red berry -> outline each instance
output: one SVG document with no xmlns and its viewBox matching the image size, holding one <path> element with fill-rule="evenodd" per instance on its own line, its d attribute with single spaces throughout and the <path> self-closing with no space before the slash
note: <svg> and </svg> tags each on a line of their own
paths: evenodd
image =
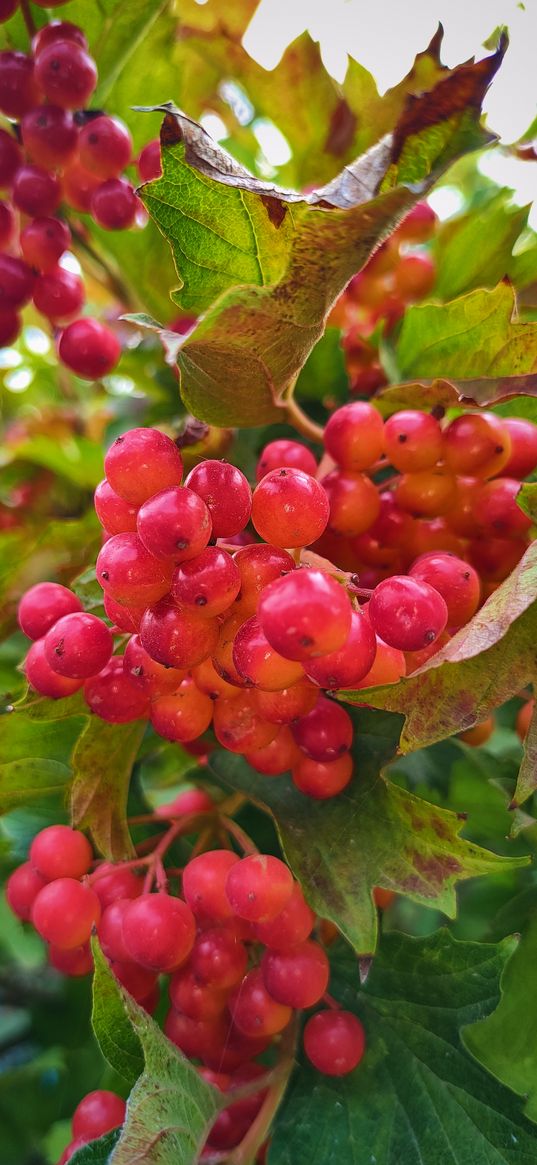
<svg viewBox="0 0 537 1165">
<path fill-rule="evenodd" d="M 207 617 L 211 617 L 224 613 L 238 595 L 241 587 L 241 577 L 238 567 L 230 555 L 219 547 L 208 546 L 196 556 L 180 564 L 175 571 L 172 580 L 171 593 L 175 602 Z"/>
<path fill-rule="evenodd" d="M 265 986 L 272 998 L 293 1008 L 300 1009 L 311 1007 L 320 1001 L 327 990 L 330 972 L 329 962 L 324 950 L 319 944 L 310 940 L 306 940 L 287 951 L 266 950 L 261 964 Z"/>
<path fill-rule="evenodd" d="M 127 502 L 114 491 L 105 478 L 96 488 L 94 496 L 94 504 L 98 519 L 108 534 L 116 534 L 128 532 L 136 532 L 136 524 L 138 508 L 131 503 Z"/>
<path fill-rule="evenodd" d="M 432 468 L 442 458 L 443 450 L 442 432 L 438 421 L 431 415 L 415 410 L 402 410 L 390 417 L 385 424 L 385 448 L 388 461 L 401 472 L 416 471 Z"/>
<path fill-rule="evenodd" d="M 103 603 L 106 614 L 115 627 L 119 630 L 131 633 L 135 633 L 139 631 L 141 619 L 145 610 L 145 606 L 137 607 L 128 607 L 122 604 L 117 603 L 110 595 L 104 594 Z"/>
<path fill-rule="evenodd" d="M 246 753 L 245 758 L 249 764 L 259 772 L 269 776 L 280 775 L 290 770 L 297 758 L 298 751 L 291 733 L 287 727 L 283 726 L 277 733 L 273 740 L 263 747 Z"/>
<path fill-rule="evenodd" d="M 61 334 L 58 347 L 58 353 L 61 361 L 82 379 L 95 380 L 107 375 L 114 369 L 121 355 L 121 346 L 116 336 L 108 327 L 92 317 L 86 317 L 69 324 Z"/>
<path fill-rule="evenodd" d="M 61 675 L 51 668 L 46 658 L 44 639 L 39 639 L 33 643 L 26 657 L 24 669 L 28 683 L 41 695 L 56 699 L 64 698 L 73 694 L 82 686 L 82 680 L 69 678 Z"/>
<path fill-rule="evenodd" d="M 254 928 L 255 937 L 268 948 L 279 951 L 286 951 L 305 941 L 311 933 L 315 920 L 315 915 L 305 901 L 302 890 L 298 883 L 294 883 L 292 893 L 283 909 L 271 921 L 255 923 Z"/>
<path fill-rule="evenodd" d="M 414 243 L 427 241 L 434 233 L 438 220 L 434 210 L 425 202 L 419 202 L 407 214 L 398 226 L 396 234 L 400 240 Z"/>
<path fill-rule="evenodd" d="M 176 1010 L 195 1020 L 211 1020 L 222 1014 L 226 1006 L 227 996 L 227 991 L 221 991 L 199 980 L 190 967 L 181 969 L 173 974 L 170 980 L 169 989 L 171 1003 Z"/>
<path fill-rule="evenodd" d="M 24 115 L 21 122 L 22 141 L 25 149 L 33 161 L 46 168 L 61 166 L 73 157 L 77 149 L 78 131 L 71 114 L 58 106 L 44 105 L 33 109 Z"/>
<path fill-rule="evenodd" d="M 32 58 L 20 52 L 5 51 L 0 53 L 0 111 L 8 117 L 17 120 L 39 103 L 39 92 Z"/>
<path fill-rule="evenodd" d="M 63 950 L 69 950 L 84 944 L 89 938 L 93 928 L 99 921 L 101 910 L 99 900 L 90 887 L 72 878 L 60 878 L 45 885 L 35 899 L 32 911 L 32 923 L 42 938 Z"/>
<path fill-rule="evenodd" d="M 87 50 L 88 46 L 86 38 L 81 28 L 71 22 L 52 21 L 38 30 L 32 41 L 32 50 L 35 58 L 49 45 L 57 41 L 67 41 L 71 40 Z"/>
<path fill-rule="evenodd" d="M 116 118 L 102 115 L 88 121 L 80 131 L 79 140 L 79 155 L 82 165 L 93 173 L 104 179 L 117 177 L 130 162 L 132 150 L 132 139 L 127 126 Z"/>
<path fill-rule="evenodd" d="M 65 168 L 62 178 L 63 198 L 69 206 L 83 213 L 90 213 L 91 207 L 91 201 L 94 191 L 99 187 L 101 180 L 95 175 L 85 170 L 79 161 L 75 160 L 71 165 Z"/>
<path fill-rule="evenodd" d="M 418 650 L 435 641 L 446 626 L 448 614 L 446 603 L 440 594 L 429 584 L 413 578 L 395 575 L 383 581 L 375 588 L 368 607 L 368 613 L 375 631 L 391 646 L 403 651 Z"/>
<path fill-rule="evenodd" d="M 215 619 L 204 619 L 181 609 L 166 597 L 145 611 L 140 624 L 140 639 L 143 647 L 153 659 L 165 666 L 177 668 L 191 668 L 205 659 L 215 650 L 219 635 L 219 625 Z"/>
<path fill-rule="evenodd" d="M 46 634 L 44 643 L 45 647 L 45 656 L 51 668 L 63 676 L 74 679 L 84 679 L 97 673 L 106 665 L 112 653 L 113 643 L 111 632 L 104 622 L 96 616 L 82 611 L 76 611 L 59 619 Z"/>
<path fill-rule="evenodd" d="M 66 587 L 56 583 L 43 582 L 35 585 L 25 592 L 20 601 L 18 609 L 18 620 L 20 628 L 29 638 L 36 640 L 45 635 L 58 619 L 68 614 L 81 611 L 82 605 L 78 597 Z"/>
<path fill-rule="evenodd" d="M 255 923 L 273 920 L 283 909 L 293 893 L 294 885 L 291 873 L 287 866 L 277 858 L 264 854 L 253 854 L 242 859 L 230 869 L 226 881 L 226 895 L 233 910 L 239 917 Z"/>
<path fill-rule="evenodd" d="M 187 476 L 185 484 L 203 499 L 209 510 L 212 522 L 212 533 L 215 538 L 224 538 L 233 536 L 241 532 L 247 524 L 250 517 L 252 502 L 251 490 L 247 480 L 239 469 L 225 461 L 207 460 L 195 466 Z"/>
<path fill-rule="evenodd" d="M 110 178 L 95 189 L 91 198 L 91 212 L 99 226 L 107 230 L 122 230 L 132 226 L 139 206 L 139 201 L 130 182 L 123 178 Z"/>
<path fill-rule="evenodd" d="M 503 468 L 503 473 L 506 477 L 522 479 L 532 474 L 537 466 L 537 425 L 523 418 L 505 417 L 503 421 L 504 426 L 508 433 L 511 441 L 511 451 L 509 459 Z"/>
<path fill-rule="evenodd" d="M 493 537 L 515 537 L 526 534 L 531 525 L 531 520 L 517 504 L 516 499 L 521 487 L 519 480 L 501 477 L 486 483 L 477 493 L 475 501 L 475 508 L 476 518 L 481 529 Z"/>
<path fill-rule="evenodd" d="M 195 937 L 195 920 L 189 906 L 181 900 L 163 893 L 155 894 L 144 894 L 131 902 L 125 912 L 123 923 L 123 939 L 132 959 L 143 967 L 159 972 L 170 972 L 182 964 L 191 952 Z"/>
<path fill-rule="evenodd" d="M 319 570 L 300 569 L 266 586 L 259 603 L 259 620 L 270 645 L 286 658 L 303 661 L 339 650 L 350 634 L 352 609 L 345 589 L 328 575 Z"/>
<path fill-rule="evenodd" d="M 84 686 L 84 697 L 89 708 L 102 719 L 110 723 L 127 723 L 148 716 L 150 708 L 149 699 L 146 693 L 131 682 L 124 670 L 122 657 L 113 657 L 102 671 L 88 679 Z"/>
<path fill-rule="evenodd" d="M 105 469 L 107 479 L 112 489 L 121 497 L 128 502 L 138 506 L 163 489 L 180 485 L 182 474 L 182 465 L 181 454 L 172 440 L 159 430 L 151 428 L 139 428 L 130 430 L 116 439 L 105 456 Z"/>
<path fill-rule="evenodd" d="M 97 80 L 97 70 L 94 62 L 81 45 L 71 39 L 66 41 L 54 40 L 46 46 L 40 49 L 35 68 L 35 79 L 49 101 L 67 109 L 81 109 L 86 106 L 96 86 Z"/>
<path fill-rule="evenodd" d="M 289 553 L 283 549 L 269 544 L 255 543 L 240 548 L 234 555 L 234 562 L 239 571 L 241 583 L 240 595 L 237 601 L 237 608 L 245 618 L 256 613 L 260 596 L 268 584 L 296 569 L 295 562 Z"/>
<path fill-rule="evenodd" d="M 89 871 L 93 858 L 92 847 L 83 833 L 64 825 L 51 825 L 38 833 L 31 844 L 29 857 L 33 868 L 48 882 L 58 878 L 80 878 Z"/>
<path fill-rule="evenodd" d="M 85 295 L 83 282 L 78 276 L 58 266 L 55 270 L 39 275 L 34 284 L 33 299 L 35 307 L 53 323 L 61 323 L 78 313 L 84 303 Z"/>
<path fill-rule="evenodd" d="M 34 284 L 34 275 L 30 267 L 20 259 L 4 254 L 0 254 L 0 310 L 5 312 L 20 308 L 30 301 Z"/>
<path fill-rule="evenodd" d="M 337 470 L 327 475 L 322 481 L 329 505 L 329 529 L 335 533 L 347 537 L 355 537 L 363 533 L 373 525 L 380 513 L 380 501 L 378 491 L 373 482 L 364 474 L 345 472 Z"/>
<path fill-rule="evenodd" d="M 96 1090 L 86 1095 L 79 1103 L 74 1112 L 72 1120 L 73 1137 L 81 1136 L 90 1141 L 102 1136 L 107 1132 L 123 1124 L 125 1117 L 126 1106 L 124 1100 L 111 1091 L 105 1090 Z"/>
<path fill-rule="evenodd" d="M 164 803 L 156 807 L 154 816 L 165 818 L 187 816 L 194 813 L 207 812 L 214 810 L 214 801 L 203 789 L 194 788 L 185 790 L 172 801 Z"/>
<path fill-rule="evenodd" d="M 162 695 L 153 701 L 151 708 L 151 723 L 156 732 L 167 740 L 183 743 L 195 740 L 207 730 L 211 722 L 213 713 L 213 704 L 209 697 L 200 692 L 192 678 L 188 676 L 181 684 L 175 693 Z"/>
<path fill-rule="evenodd" d="M 356 401 L 343 406 L 335 411 L 328 420 L 324 434 L 324 442 L 326 450 L 341 469 L 356 473 L 368 468 L 378 460 L 383 451 L 383 421 L 378 410 L 368 403 Z"/>
<path fill-rule="evenodd" d="M 291 1008 L 274 1000 L 266 989 L 261 968 L 255 968 L 248 973 L 234 992 L 229 1004 L 234 1023 L 241 1032 L 248 1037 L 271 1036 L 281 1031 L 287 1026 L 292 1014 Z"/>
<path fill-rule="evenodd" d="M 292 779 L 295 786 L 304 794 L 319 800 L 327 799 L 337 795 L 349 784 L 353 774 L 353 764 L 351 755 L 347 752 L 336 759 L 326 762 L 311 759 L 307 756 L 301 756 L 292 766 Z"/>
<path fill-rule="evenodd" d="M 307 1056 L 315 1068 L 323 1074 L 336 1077 L 346 1075 L 356 1067 L 362 1058 L 365 1050 L 365 1034 L 362 1024 L 352 1013 L 340 1010 L 328 1010 L 319 1012 L 307 1021 L 303 1034 L 304 1048 Z"/>
<path fill-rule="evenodd" d="M 60 219 L 49 217 L 43 217 L 35 219 L 26 225 L 21 232 L 20 239 L 22 253 L 27 263 L 41 272 L 48 272 L 53 269 L 64 252 L 69 247 L 71 240 L 71 235 L 68 225 Z"/>
<path fill-rule="evenodd" d="M 143 877 L 137 874 L 131 869 L 121 865 L 115 866 L 111 863 L 103 862 L 97 867 L 92 878 L 92 887 L 97 895 L 103 910 L 117 900 L 137 897 L 142 892 L 143 884 Z"/>
<path fill-rule="evenodd" d="M 232 917 L 233 911 L 228 899 L 225 889 L 227 877 L 230 871 L 241 860 L 230 850 L 211 850 L 198 856 L 186 864 L 183 874 L 183 894 L 193 912 L 202 923 L 225 921 Z"/>
<path fill-rule="evenodd" d="M 238 672 L 249 684 L 267 691 L 278 691 L 290 686 L 304 677 L 304 669 L 298 661 L 286 659 L 272 648 L 264 633 L 257 617 L 253 616 L 240 627 L 235 637 L 233 649 L 233 662 Z"/>
<path fill-rule="evenodd" d="M 423 253 L 408 255 L 402 255 L 394 272 L 394 285 L 395 291 L 406 303 L 421 299 L 428 295 L 434 286 L 437 272 L 435 263 L 431 256 Z"/>
<path fill-rule="evenodd" d="M 138 635 L 134 635 L 128 640 L 123 658 L 123 667 L 131 683 L 142 691 L 151 699 L 177 692 L 185 676 L 185 671 L 170 667 L 166 667 L 152 659 L 142 646 Z"/>
<path fill-rule="evenodd" d="M 2 250 L 11 243 L 15 236 L 16 232 L 16 220 L 12 207 L 6 202 L 0 200 L 0 246 Z"/>
<path fill-rule="evenodd" d="M 104 544 L 99 553 L 96 564 L 96 577 L 106 593 L 111 595 L 117 602 L 136 607 L 141 606 L 145 607 L 161 598 L 169 589 L 171 579 L 172 567 L 153 556 L 135 533 L 126 532 L 109 538 Z"/>
<path fill-rule="evenodd" d="M 214 707 L 213 720 L 214 733 L 219 743 L 230 751 L 245 754 L 266 746 L 276 735 L 276 726 L 266 721 L 260 716 L 253 692 L 244 691 L 229 699 L 217 700 Z"/>
<path fill-rule="evenodd" d="M 18 144 L 14 137 L 4 129 L 0 129 L 0 187 L 4 188 L 10 186 L 17 171 L 22 161 L 22 153 Z"/>
<path fill-rule="evenodd" d="M 93 957 L 90 944 L 86 943 L 70 950 L 64 950 L 49 944 L 48 953 L 48 959 L 51 966 L 62 974 L 74 978 L 83 977 L 91 973 L 94 967 Z"/>
<path fill-rule="evenodd" d="M 300 470 L 314 477 L 317 470 L 317 463 L 313 454 L 306 446 L 295 441 L 280 439 L 271 442 L 265 446 L 260 455 L 256 469 L 256 481 L 260 482 L 267 473 L 280 468 L 292 468 Z"/>
<path fill-rule="evenodd" d="M 361 613 L 353 611 L 350 633 L 344 645 L 337 651 L 307 662 L 307 674 L 321 687 L 326 689 L 351 688 L 362 679 L 372 667 L 376 653 L 376 636 L 370 624 Z"/>
<path fill-rule="evenodd" d="M 101 902 L 103 911 L 98 928 L 99 943 L 108 961 L 129 963 L 130 959 L 130 954 L 125 944 L 123 936 L 123 922 L 125 913 L 132 898 L 127 897 L 114 899 L 106 908 Z M 97 894 L 98 882 L 94 882 L 93 887 Z"/>
<path fill-rule="evenodd" d="M 268 473 L 257 486 L 254 492 L 252 506 L 252 521 L 257 531 L 265 541 L 281 547 L 298 547 L 310 544 L 318 539 L 325 530 L 329 513 L 329 506 L 323 486 L 313 477 L 301 470 L 281 468 Z"/>
<path fill-rule="evenodd" d="M 156 139 L 147 144 L 141 151 L 137 160 L 137 164 L 140 180 L 144 183 L 152 181 L 161 176 L 162 172 L 160 141 Z"/>
<path fill-rule="evenodd" d="M 6 882 L 6 897 L 8 904 L 15 915 L 24 921 L 30 921 L 33 905 L 39 891 L 45 886 L 46 880 L 39 872 L 35 870 L 31 862 L 27 861 L 13 871 Z"/>
<path fill-rule="evenodd" d="M 349 750 L 352 744 L 353 732 L 352 722 L 348 714 L 341 705 L 321 695 L 314 708 L 305 716 L 296 721 L 291 727 L 294 738 L 299 747 L 313 760 L 325 763 L 335 760 Z"/>
<path fill-rule="evenodd" d="M 60 183 L 56 175 L 37 165 L 31 164 L 25 164 L 18 169 L 13 181 L 12 194 L 14 204 L 22 213 L 32 216 L 51 216 L 58 206 L 61 198 L 61 188 Z"/>
<path fill-rule="evenodd" d="M 248 958 L 245 946 L 229 931 L 224 928 L 211 928 L 201 932 L 196 939 L 190 957 L 190 966 L 197 980 L 217 990 L 224 990 L 235 986 L 246 972 Z"/>
<path fill-rule="evenodd" d="M 444 431 L 444 455 L 448 468 L 454 473 L 484 478 L 495 476 L 504 468 L 511 454 L 511 441 L 508 430 L 502 418 L 488 412 L 463 414 L 453 419 Z"/>
<path fill-rule="evenodd" d="M 412 566 L 409 572 L 410 577 L 422 580 L 430 585 L 443 597 L 447 607 L 448 615 L 447 622 L 450 627 L 459 627 L 466 623 L 475 613 L 479 607 L 481 588 L 479 576 L 472 566 L 455 555 L 432 551 L 421 555 Z"/>
<path fill-rule="evenodd" d="M 173 559 L 176 563 L 196 558 L 206 546 L 211 536 L 211 520 L 209 510 L 201 498 L 188 487 L 174 486 L 159 491 L 142 504 L 138 513 L 137 526 L 139 536 L 147 550 L 160 559 Z"/>
</svg>

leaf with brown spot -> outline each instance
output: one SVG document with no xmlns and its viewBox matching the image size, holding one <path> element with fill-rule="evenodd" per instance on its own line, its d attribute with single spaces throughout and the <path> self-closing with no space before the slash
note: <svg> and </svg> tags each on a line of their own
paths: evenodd
<svg viewBox="0 0 537 1165">
<path fill-rule="evenodd" d="M 316 801 L 300 793 L 287 776 L 268 780 L 251 769 L 244 758 L 223 751 L 211 754 L 210 770 L 225 786 L 242 792 L 273 815 L 286 857 L 316 913 L 334 922 L 360 955 L 370 955 L 376 950 L 377 914 L 372 895 L 374 886 L 396 891 L 454 917 L 456 912 L 455 886 L 459 880 L 527 864 L 525 858 L 503 859 L 459 837 L 463 822 L 453 813 L 426 802 L 387 780 L 381 770 L 395 755 L 401 724 L 401 718 L 362 709 L 353 712 L 355 777 L 350 785 L 338 796 L 326 801 Z"/>
<path fill-rule="evenodd" d="M 442 406 L 446 410 L 456 408 L 460 409 L 494 405 L 504 401 L 523 396 L 537 397 L 537 373 L 518 376 L 503 376 L 498 378 L 436 379 L 392 385 L 379 391 L 375 398 L 375 403 L 385 417 L 401 409 L 410 408 L 429 411 L 438 406 Z"/>
<path fill-rule="evenodd" d="M 110 724 L 95 716 L 91 718 L 74 749 L 72 758 L 74 777 L 71 792 L 71 809 L 72 821 L 75 826 L 89 829 L 97 849 L 106 859 L 123 860 L 134 855 L 126 818 L 127 798 L 132 769 L 146 726 L 145 721 L 137 721 L 122 725 Z"/>
</svg>

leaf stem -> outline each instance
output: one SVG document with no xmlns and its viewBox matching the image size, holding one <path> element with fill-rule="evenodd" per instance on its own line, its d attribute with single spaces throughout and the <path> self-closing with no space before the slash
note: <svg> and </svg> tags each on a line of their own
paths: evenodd
<svg viewBox="0 0 537 1165">
<path fill-rule="evenodd" d="M 285 402 L 284 407 L 287 421 L 301 434 L 315 443 L 322 444 L 324 429 L 310 418 L 304 412 L 293 397 L 289 397 Z"/>
</svg>

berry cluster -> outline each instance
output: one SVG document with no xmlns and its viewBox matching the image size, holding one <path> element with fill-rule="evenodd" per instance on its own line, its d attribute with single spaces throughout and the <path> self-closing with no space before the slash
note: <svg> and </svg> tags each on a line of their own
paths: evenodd
<svg viewBox="0 0 537 1165">
<path fill-rule="evenodd" d="M 77 596 L 55 583 L 37 584 L 20 600 L 19 626 L 34 641 L 26 661 L 27 680 L 41 694 L 58 699 L 81 688 L 91 711 L 113 724 L 147 717 L 158 735 L 188 746 L 211 728 L 219 745 L 243 755 L 256 770 L 271 777 L 289 771 L 298 790 L 321 800 L 339 793 L 352 778 L 352 721 L 330 692 L 392 682 L 420 666 L 475 614 L 482 600 L 520 559 L 527 543 L 530 521 L 515 503 L 521 477 L 537 465 L 537 427 L 524 420 L 501 419 L 487 412 L 460 415 L 443 428 L 433 414 L 404 410 L 383 421 L 376 408 L 365 402 L 353 402 L 332 413 L 325 430 L 325 457 L 320 468 L 308 447 L 293 441 L 274 441 L 261 452 L 254 492 L 240 470 L 225 461 L 201 461 L 182 482 L 182 458 L 174 441 L 156 429 L 133 429 L 117 439 L 105 456 L 106 479 L 97 487 L 94 504 L 106 536 L 95 567 L 111 629 L 104 620 L 83 611 Z M 322 557 L 300 566 L 301 548 L 313 545 Z M 121 654 L 113 655 L 115 633 L 130 636 Z M 249 519 L 263 542 L 245 541 Z"/>
<path fill-rule="evenodd" d="M 366 398 L 387 382 L 379 354 L 378 340 L 381 328 L 389 332 L 401 319 L 408 306 L 428 296 L 434 286 L 436 275 L 435 263 L 428 251 L 419 245 L 429 241 L 434 234 L 437 222 L 435 213 L 426 202 L 417 204 L 405 217 L 394 232 L 376 251 L 360 272 L 354 276 L 337 302 L 331 314 L 330 322 L 343 329 L 342 342 L 351 391 Z"/>
<path fill-rule="evenodd" d="M 70 212 L 89 214 L 105 230 L 121 230 L 145 223 L 145 213 L 132 184 L 122 173 L 132 160 L 132 141 L 128 128 L 118 119 L 86 107 L 97 85 L 97 70 L 81 28 L 71 23 L 54 21 L 40 29 L 33 38 L 31 55 L 8 51 L 0 53 L 0 113 L 11 122 L 10 129 L 0 128 L 0 189 L 4 191 L 4 200 L 0 202 L 0 346 L 14 343 L 22 327 L 21 310 L 30 302 L 58 333 L 57 346 L 60 361 L 80 377 L 93 380 L 110 373 L 119 360 L 121 349 L 117 335 L 100 320 L 80 315 L 85 299 L 83 280 L 64 261 L 71 242 L 71 231 L 60 207 Z M 138 163 L 142 181 L 158 176 L 160 169 L 159 145 L 153 141 L 142 151 Z"/>
<path fill-rule="evenodd" d="M 317 1007 L 325 998 L 329 982 L 329 961 L 323 944 L 310 936 L 317 921 L 287 866 L 276 857 L 251 851 L 241 858 L 232 848 L 207 850 L 193 857 L 182 870 L 164 868 L 163 859 L 177 837 L 216 819 L 246 847 L 249 841 L 222 815 L 206 793 L 194 789 L 159 811 L 172 822 L 147 855 L 119 865 L 94 860 L 86 835 L 63 824 L 47 827 L 34 838 L 27 861 L 11 874 L 6 891 L 10 907 L 21 920 L 30 921 L 48 946 L 49 963 L 64 974 L 81 977 L 92 970 L 91 933 L 96 931 L 102 949 L 119 983 L 149 1012 L 155 1011 L 166 977 L 170 1003 L 163 1030 L 188 1058 L 197 1062 L 202 1075 L 231 1098 L 228 1107 L 218 1116 L 208 1136 L 208 1150 L 229 1150 L 242 1140 L 266 1098 L 267 1069 L 256 1059 L 278 1041 L 296 1011 Z M 364 1028 L 354 1015 L 341 1009 L 328 997 L 328 1006 L 306 1020 L 303 1039 L 306 1056 L 319 1071 L 336 1077 L 354 1070 L 364 1054 Z M 98 1092 L 84 1098 L 74 1114 L 72 1141 L 61 1160 L 65 1163 L 79 1145 L 122 1123 L 125 1104 L 113 1094 Z M 233 1102 L 232 1091 L 259 1078 L 260 1088 Z M 171 894 L 169 880 L 182 890 Z"/>
</svg>

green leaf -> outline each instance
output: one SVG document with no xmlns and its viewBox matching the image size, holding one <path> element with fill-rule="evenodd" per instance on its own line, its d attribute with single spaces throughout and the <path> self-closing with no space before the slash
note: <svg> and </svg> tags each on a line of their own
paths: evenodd
<svg viewBox="0 0 537 1165">
<path fill-rule="evenodd" d="M 437 276 L 434 288 L 434 299 L 450 300 L 476 288 L 493 288 L 512 270 L 512 252 L 514 245 L 527 224 L 529 208 L 513 205 L 511 191 L 502 190 L 494 192 L 487 202 L 471 208 L 468 213 L 444 224 L 433 240 L 431 249 L 437 268 Z"/>
<path fill-rule="evenodd" d="M 95 937 L 92 941 L 92 948 L 94 959 L 92 1027 L 104 1057 L 115 1071 L 124 1079 L 131 1088 L 143 1071 L 144 1057 L 140 1039 L 128 1018 L 121 989 L 101 949 L 98 941 Z"/>
<path fill-rule="evenodd" d="M 287 777 L 270 780 L 254 772 L 242 757 L 224 752 L 212 753 L 209 766 L 217 778 L 229 787 L 241 791 L 273 815 L 287 859 L 316 913 L 333 921 L 361 955 L 375 951 L 378 915 L 371 896 L 375 885 L 399 892 L 427 906 L 433 906 L 454 918 L 456 911 L 455 885 L 458 880 L 527 863 L 525 859 L 502 859 L 458 837 L 463 822 L 454 813 L 435 807 L 385 779 L 380 770 L 395 754 L 401 719 L 360 710 L 354 714 L 354 741 L 355 779 L 340 796 L 319 803 L 301 794 Z"/>
<path fill-rule="evenodd" d="M 108 1165 L 110 1158 L 111 1152 L 117 1143 L 119 1136 L 119 1131 L 115 1129 L 99 1138 L 84 1145 L 76 1151 L 70 1159 L 71 1165 Z"/>
<path fill-rule="evenodd" d="M 397 347 L 397 362 L 401 380 L 423 377 L 463 378 L 517 376 L 537 371 L 537 324 L 516 322 L 516 304 L 512 288 L 502 283 L 492 291 L 477 290 L 445 304 L 426 304 L 409 308 L 405 314 Z"/>
<path fill-rule="evenodd" d="M 127 1018 L 143 1049 L 145 1068 L 131 1092 L 129 1097 L 126 1121 L 117 1144 L 110 1158 L 110 1165 L 132 1165 L 136 1161 L 146 1161 L 154 1165 L 193 1165 L 198 1160 L 210 1127 L 223 1103 L 219 1093 L 202 1079 L 197 1070 L 166 1037 L 145 1011 L 136 1004 L 129 994 L 120 989 Z"/>
<path fill-rule="evenodd" d="M 123 725 L 111 724 L 92 716 L 75 746 L 72 759 L 74 777 L 71 792 L 71 812 L 73 824 L 80 828 L 89 828 L 97 850 L 110 860 L 123 860 L 132 856 L 133 850 L 126 818 L 127 799 L 132 770 L 146 726 L 146 721 L 135 721 Z"/>
<path fill-rule="evenodd" d="M 34 720 L 29 712 L 21 707 L 0 718 L 0 812 L 6 812 L 37 799 L 50 796 L 62 796 L 71 777 L 70 756 L 84 722 L 80 715 L 58 721 L 54 716 L 57 705 L 52 701 L 42 701 L 48 708 L 49 720 Z"/>
<path fill-rule="evenodd" d="M 534 708 L 526 737 L 524 741 L 524 753 L 518 776 L 511 808 L 515 808 L 524 803 L 537 789 L 537 710 Z"/>
<path fill-rule="evenodd" d="M 467 1165 L 471 1161 L 484 1165 L 530 1165 L 537 1155 L 537 1129 L 523 1116 L 519 1101 L 469 1056 L 460 1033 L 463 1026 L 487 1016 L 497 1003 L 499 975 L 514 946 L 512 940 L 494 945 L 455 942 L 445 930 L 419 940 L 396 934 L 385 935 L 364 987 L 359 992 L 357 964 L 349 951 L 339 947 L 334 955 L 331 992 L 348 1009 L 356 1013 L 365 1025 L 367 1043 L 364 1059 L 355 1071 L 344 1078 L 323 1077 L 302 1060 L 277 1119 L 269 1154 L 269 1165 L 381 1165 Z"/>
<path fill-rule="evenodd" d="M 73 433 L 58 435 L 51 437 L 43 433 L 37 433 L 32 436 L 12 446 L 13 460 L 20 459 L 46 468 L 82 489 L 94 489 L 103 476 L 103 455 L 101 447 L 86 437 Z"/>
<path fill-rule="evenodd" d="M 534 915 L 516 950 L 507 964 L 501 978 L 501 1000 L 494 1013 L 464 1031 L 464 1044 L 478 1060 L 505 1085 L 526 1099 L 525 1115 L 537 1121 L 537 1021 L 534 999 L 534 977 L 537 954 L 537 919 Z"/>
<path fill-rule="evenodd" d="M 396 124 L 393 138 L 387 137 L 323 189 L 305 197 L 258 181 L 209 139 L 199 126 L 169 107 L 161 133 L 164 177 L 142 188 L 142 199 L 171 245 L 182 291 L 174 297 L 185 311 L 202 312 L 214 304 L 180 349 L 178 359 L 185 407 L 202 419 L 218 425 L 257 425 L 278 419 L 284 396 L 292 391 L 296 377 L 323 331 L 327 312 L 354 272 L 364 263 L 372 249 L 450 161 L 484 141 L 478 123 L 480 102 L 505 50 L 502 43 L 496 55 L 476 64 L 460 66 L 441 81 L 430 94 L 415 98 Z"/>
<path fill-rule="evenodd" d="M 353 702 L 362 702 L 405 715 L 405 721 L 399 747 L 405 753 L 443 739 L 484 719 L 496 708 L 532 680 L 535 674 L 535 642 L 537 634 L 537 542 L 532 542 L 516 568 L 489 598 L 470 622 L 452 637 L 446 646 L 415 674 L 392 685 L 339 694 L 340 698 Z"/>
<path fill-rule="evenodd" d="M 42 523 L 38 529 L 23 528 L 5 531 L 0 534 L 0 635 L 6 633 L 14 624 L 17 603 L 22 593 L 36 582 L 54 578 L 66 584 L 95 557 L 100 545 L 101 532 L 93 510 L 82 517 L 74 520 L 51 520 Z"/>
</svg>

